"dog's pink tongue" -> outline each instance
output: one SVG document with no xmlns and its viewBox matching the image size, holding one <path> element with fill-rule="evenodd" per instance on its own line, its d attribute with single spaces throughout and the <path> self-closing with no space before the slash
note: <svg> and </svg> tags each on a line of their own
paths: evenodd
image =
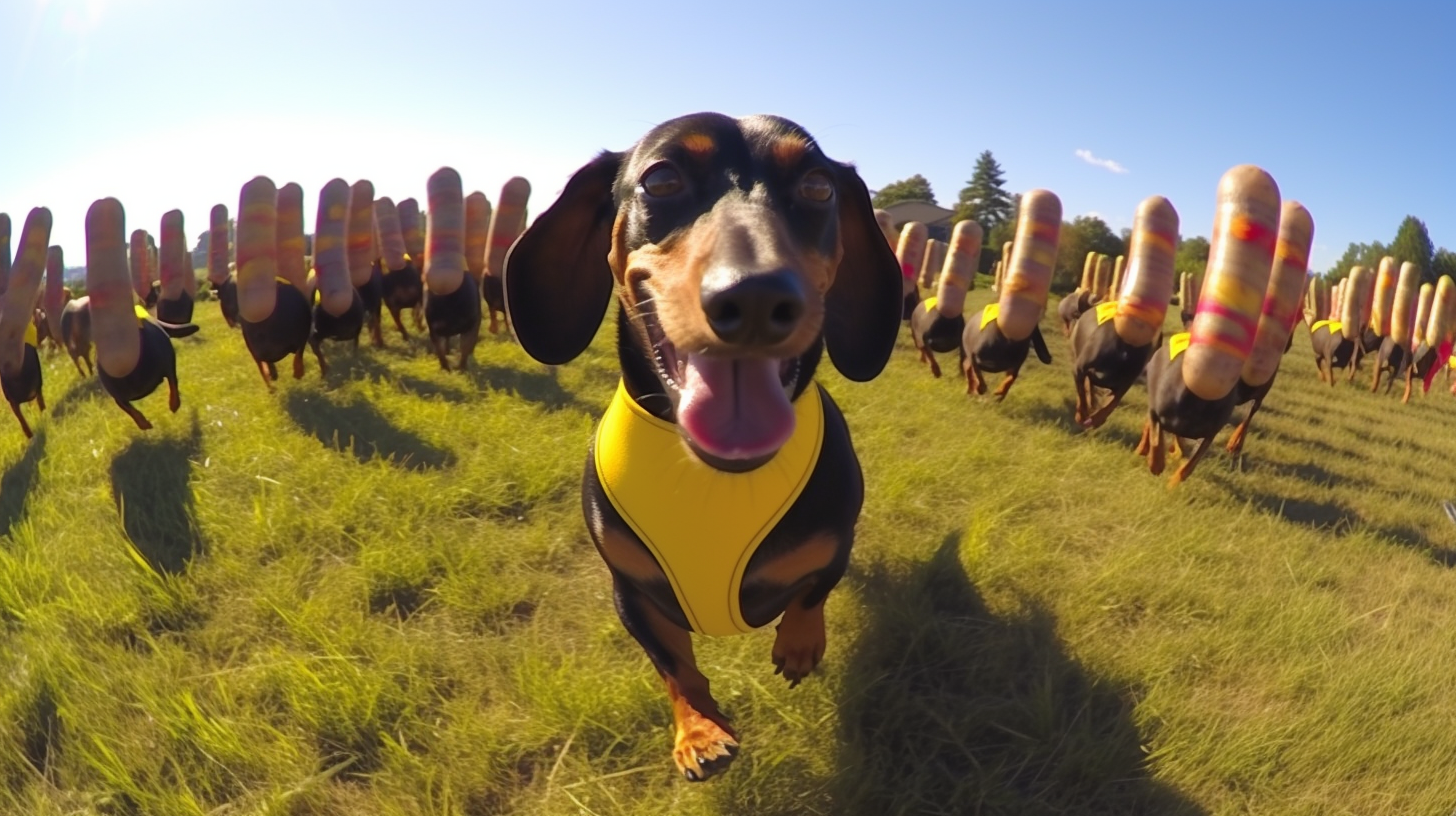
<svg viewBox="0 0 1456 816">
<path fill-rule="evenodd" d="M 680 426 L 703 452 L 724 459 L 750 459 L 768 455 L 779 449 L 791 437 L 795 423 L 794 410 L 779 379 L 780 363 L 776 360 L 731 360 L 688 354 L 677 415 Z"/>
</svg>

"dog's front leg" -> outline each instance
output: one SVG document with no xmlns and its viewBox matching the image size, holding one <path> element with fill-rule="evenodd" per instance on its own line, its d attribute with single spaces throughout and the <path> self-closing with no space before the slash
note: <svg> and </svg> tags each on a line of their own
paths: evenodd
<svg viewBox="0 0 1456 816">
<path fill-rule="evenodd" d="M 817 667 L 823 657 L 827 643 L 824 618 L 824 597 L 820 592 L 818 602 L 808 606 L 804 605 L 812 589 L 807 587 L 789 603 L 780 622 L 776 628 L 776 638 L 771 652 L 776 674 L 781 674 L 790 682 L 790 688 L 795 687 Z"/>
<path fill-rule="evenodd" d="M 655 604 L 618 576 L 613 576 L 619 616 L 627 630 L 645 650 L 664 681 L 672 706 L 675 730 L 673 754 L 675 764 L 688 781 L 702 781 L 726 769 L 737 755 L 739 746 L 737 737 L 709 691 L 709 682 L 696 665 L 690 633 L 664 616 Z"/>
</svg>

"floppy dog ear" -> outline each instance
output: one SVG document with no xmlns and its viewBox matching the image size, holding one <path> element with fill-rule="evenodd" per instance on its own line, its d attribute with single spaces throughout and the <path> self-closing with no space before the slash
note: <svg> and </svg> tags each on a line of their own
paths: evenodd
<svg viewBox="0 0 1456 816">
<path fill-rule="evenodd" d="M 869 381 L 879 374 L 889 359 L 901 323 L 902 289 L 900 266 L 875 218 L 867 188 L 852 166 L 845 164 L 836 167 L 839 202 L 839 231 L 843 254 L 833 284 L 827 293 L 824 335 L 828 354 L 836 369 L 848 379 L 859 382 Z"/>
<path fill-rule="evenodd" d="M 1030 339 L 1036 355 L 1041 362 L 1048 365 L 1052 364 L 1052 358 L 1039 327 L 1034 328 Z"/>
<path fill-rule="evenodd" d="M 613 187 L 622 158 L 621 154 L 605 152 L 572 175 L 560 197 L 515 241 L 507 256 L 503 278 L 507 315 L 524 350 L 538 362 L 554 365 L 569 362 L 588 347 L 602 321 L 613 290 L 614 279 L 607 260 L 614 221 Z"/>
</svg>

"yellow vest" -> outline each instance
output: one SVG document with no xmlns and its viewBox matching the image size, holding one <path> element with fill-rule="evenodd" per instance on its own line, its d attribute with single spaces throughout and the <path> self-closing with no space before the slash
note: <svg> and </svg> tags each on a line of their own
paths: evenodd
<svg viewBox="0 0 1456 816">
<path fill-rule="evenodd" d="M 1342 332 L 1342 323 L 1334 320 L 1320 320 L 1312 324 L 1310 328 L 1311 333 L 1318 330 L 1322 327 L 1328 326 L 1331 334 Z"/>
<path fill-rule="evenodd" d="M 1169 356 L 1170 362 L 1174 360 L 1189 347 L 1191 340 L 1191 333 L 1185 332 L 1172 335 L 1168 340 Z"/>
<path fill-rule="evenodd" d="M 24 334 L 24 344 L 33 347 L 38 347 L 38 332 L 34 320 L 28 322 Z"/>
<path fill-rule="evenodd" d="M 731 635 L 753 630 L 740 613 L 739 592 L 746 566 L 761 542 L 798 498 L 820 457 L 824 433 L 824 412 L 820 387 L 813 383 L 794 404 L 796 427 L 789 441 L 765 464 L 745 474 L 715 470 L 687 450 L 676 425 L 656 418 L 636 404 L 621 383 L 597 430 L 594 451 L 596 471 L 608 500 L 652 553 L 667 577 L 692 630 L 704 635 Z"/>
<path fill-rule="evenodd" d="M 1117 301 L 1108 301 L 1096 305 L 1096 321 L 1099 326 L 1109 321 L 1115 316 L 1118 306 Z"/>
</svg>

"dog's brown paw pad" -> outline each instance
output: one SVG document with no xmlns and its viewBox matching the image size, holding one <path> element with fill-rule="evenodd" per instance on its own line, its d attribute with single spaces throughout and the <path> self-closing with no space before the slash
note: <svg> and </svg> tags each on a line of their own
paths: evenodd
<svg viewBox="0 0 1456 816">
<path fill-rule="evenodd" d="M 673 754 L 676 766 L 689 782 L 703 781 L 727 768 L 738 753 L 739 745 L 735 737 L 724 728 L 704 717 L 696 717 L 688 723 L 679 723 Z"/>
</svg>

